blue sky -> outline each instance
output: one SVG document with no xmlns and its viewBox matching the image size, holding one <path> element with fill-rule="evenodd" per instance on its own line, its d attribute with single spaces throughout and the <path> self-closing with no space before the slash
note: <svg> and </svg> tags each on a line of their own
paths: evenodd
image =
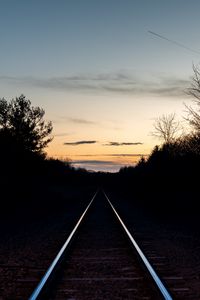
<svg viewBox="0 0 200 300">
<path fill-rule="evenodd" d="M 182 63 L 182 59 L 190 60 L 190 68 L 192 60 L 198 60 L 198 55 L 179 49 L 161 40 L 157 40 L 146 31 L 150 30 L 155 31 L 196 49 L 199 47 L 198 42 L 199 15 L 200 3 L 196 1 L 111 1 L 36 1 L 22 1 L 1 1 L 0 33 L 1 37 L 1 72 L 5 75 L 23 75 L 48 76 L 90 72 L 108 72 L 123 69 L 133 69 L 145 72 L 186 72 L 186 67 Z"/>
<path fill-rule="evenodd" d="M 1 42 L 0 53 L 0 96 L 9 99 L 23 93 L 32 101 L 33 105 L 39 105 L 45 109 L 47 118 L 53 121 L 55 139 L 47 151 L 49 155 L 68 156 L 74 161 L 74 155 L 91 155 L 90 160 L 94 161 L 96 170 L 98 163 L 91 156 L 95 154 L 99 155 L 99 164 L 102 168 L 105 157 L 101 159 L 101 155 L 108 154 L 109 171 L 113 163 L 113 170 L 119 167 L 116 161 L 111 161 L 110 153 L 119 154 L 149 153 L 156 142 L 151 135 L 153 119 L 164 113 L 175 112 L 179 118 L 184 114 L 183 102 L 190 101 L 183 91 L 188 87 L 192 71 L 192 64 L 199 64 L 200 43 L 199 39 L 200 17 L 199 19 L 200 1 L 155 1 L 114 0 L 72 1 L 63 0 L 53 1 L 49 0 L 5 1 L 0 0 L 1 7 L 0 16 L 0 38 Z M 104 143 L 115 142 L 121 143 L 128 142 L 136 143 L 140 141 L 142 145 L 132 146 L 107 147 L 106 153 Z M 63 143 L 83 140 L 98 140 L 97 144 L 78 145 L 74 147 Z M 149 33 L 149 30 L 197 51 L 193 52 Z M 79 157 L 76 162 L 86 162 Z M 121 159 L 122 164 L 126 163 Z"/>
</svg>

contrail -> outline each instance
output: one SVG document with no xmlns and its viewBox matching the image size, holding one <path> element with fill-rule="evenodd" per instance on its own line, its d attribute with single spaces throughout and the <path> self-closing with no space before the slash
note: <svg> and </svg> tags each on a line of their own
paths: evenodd
<svg viewBox="0 0 200 300">
<path fill-rule="evenodd" d="M 194 53 L 199 54 L 200 54 L 200 51 L 196 50 L 195 50 L 184 45 L 180 43 L 173 40 L 169 39 L 166 37 L 162 35 L 156 33 L 152 31 L 147 30 L 149 31 L 147 32 L 155 36 L 165 40 L 178 46 Z"/>
</svg>

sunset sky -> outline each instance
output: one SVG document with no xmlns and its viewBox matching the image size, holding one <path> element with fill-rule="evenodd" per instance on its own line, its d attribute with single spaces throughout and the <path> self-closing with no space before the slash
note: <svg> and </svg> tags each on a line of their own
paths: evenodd
<svg viewBox="0 0 200 300">
<path fill-rule="evenodd" d="M 189 104 L 191 99 L 184 92 L 190 85 L 192 73 L 192 64 L 197 65 L 200 61 L 200 16 L 200 2 L 196 0 L 187 1 L 181 0 L 73 0 L 16 0 L 0 0 L 1 7 L 0 12 L 0 96 L 8 100 L 22 94 L 29 98 L 34 106 L 40 106 L 46 110 L 45 119 L 53 121 L 53 143 L 46 149 L 49 156 L 64 159 L 69 158 L 75 165 L 94 170 L 116 171 L 123 165 L 134 164 L 142 154 L 147 155 L 158 142 L 152 135 L 154 119 L 164 114 L 176 113 L 178 120 L 185 114 L 184 103 Z"/>
</svg>

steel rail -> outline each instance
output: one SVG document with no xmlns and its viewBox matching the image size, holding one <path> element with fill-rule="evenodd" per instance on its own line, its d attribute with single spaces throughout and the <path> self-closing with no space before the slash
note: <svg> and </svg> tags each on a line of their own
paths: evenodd
<svg viewBox="0 0 200 300">
<path fill-rule="evenodd" d="M 90 207 L 98 192 L 99 191 L 97 191 L 92 198 L 92 199 L 81 216 L 74 228 L 58 253 L 50 266 L 33 292 L 29 299 L 30 300 L 37 300 L 47 283 L 50 277 L 61 259 L 68 246 L 79 226 L 89 208 Z"/>
<path fill-rule="evenodd" d="M 139 256 L 142 260 L 145 266 L 148 270 L 151 276 L 165 300 L 173 300 L 173 299 L 158 276 L 153 268 L 140 248 L 136 242 L 127 228 L 117 212 L 112 204 L 109 199 L 105 192 L 103 191 L 104 194 L 107 200 L 111 207 L 118 219 L 129 238 L 131 242 L 136 250 Z"/>
</svg>

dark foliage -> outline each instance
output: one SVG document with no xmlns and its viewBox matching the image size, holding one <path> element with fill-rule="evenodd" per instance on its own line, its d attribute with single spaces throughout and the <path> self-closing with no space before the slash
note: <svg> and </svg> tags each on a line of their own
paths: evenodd
<svg viewBox="0 0 200 300">
<path fill-rule="evenodd" d="M 120 184 L 123 185 L 124 190 L 128 191 L 131 197 L 135 198 L 147 210 L 163 221 L 171 222 L 175 219 L 177 223 L 181 220 L 193 221 L 198 220 L 199 210 L 199 180 L 198 176 L 200 165 L 199 139 L 195 135 L 191 135 L 171 143 L 166 143 L 161 146 L 156 146 L 147 160 L 142 159 L 137 165 L 136 167 L 122 168 L 118 175 Z"/>
<path fill-rule="evenodd" d="M 52 139 L 50 135 L 52 131 L 52 122 L 45 122 L 43 118 L 45 113 L 44 110 L 38 107 L 32 107 L 30 100 L 27 100 L 23 94 L 15 99 L 14 99 L 9 102 L 4 99 L 0 99 L 0 132 L 2 133 L 1 138 L 5 139 L 4 145 L 6 145 L 6 142 L 11 143 L 14 141 L 16 144 L 17 148 L 20 147 L 27 151 L 35 152 L 41 154 L 43 150 L 48 144 Z"/>
</svg>

